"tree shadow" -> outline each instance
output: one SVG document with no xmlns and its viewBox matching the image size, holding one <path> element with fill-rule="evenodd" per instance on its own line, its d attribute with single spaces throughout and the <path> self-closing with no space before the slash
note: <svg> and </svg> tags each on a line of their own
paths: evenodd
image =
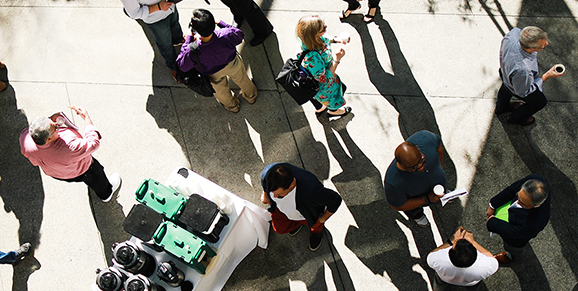
<svg viewBox="0 0 578 291">
<path fill-rule="evenodd" d="M 568 290 L 576 280 L 578 268 L 578 251 L 575 240 L 578 234 L 575 226 L 567 219 L 576 215 L 574 204 L 578 202 L 577 192 L 575 184 L 577 171 L 568 163 L 568 155 L 575 150 L 574 145 L 578 137 L 574 126 L 577 114 L 577 106 L 571 103 L 577 92 L 574 83 L 573 73 L 577 68 L 573 47 L 577 40 L 576 30 L 578 25 L 566 3 L 561 0 L 550 1 L 526 0 L 521 3 L 517 26 L 522 27 L 532 25 L 540 27 L 549 33 L 549 46 L 538 54 L 540 70 L 544 72 L 557 63 L 564 63 L 567 68 L 571 68 L 564 77 L 547 81 L 544 85 L 544 92 L 549 101 L 548 106 L 536 114 L 537 123 L 526 127 L 508 124 L 504 115 L 493 118 L 485 142 L 468 199 L 468 204 L 464 211 L 464 225 L 477 233 L 487 233 L 483 217 L 490 198 L 514 181 L 531 173 L 543 176 L 549 184 L 552 201 L 552 210 L 550 222 L 558 241 L 542 234 L 529 242 L 527 260 L 513 264 L 511 270 L 515 276 L 500 271 L 485 281 L 492 290 L 507 285 L 514 291 L 518 285 L 521 290 Z M 484 235 L 479 239 L 479 243 L 491 250 L 502 250 L 501 239 L 492 239 Z M 565 265 L 557 261 L 562 256 L 573 274 L 571 278 L 565 273 L 552 278 L 553 274 L 565 271 Z M 508 17 L 499 6 L 499 1 L 493 1 L 498 7 L 491 10 L 498 10 L 504 19 Z M 561 255 L 543 251 L 561 248 Z M 534 249 L 539 249 L 538 256 L 534 253 Z M 497 27 L 503 35 L 503 30 Z M 545 272 L 544 265 L 549 272 Z"/>
<path fill-rule="evenodd" d="M 16 93 L 8 81 L 8 69 L 0 69 L 0 79 L 7 84 L 6 90 L 0 93 L 0 116 L 1 120 L 0 125 L 0 169 L 0 196 L 3 200 L 5 213 L 13 213 L 19 222 L 18 239 L 20 244 L 31 242 L 33 250 L 30 256 L 14 267 L 12 290 L 17 291 L 28 290 L 27 282 L 30 275 L 35 271 L 40 268 L 40 264 L 34 256 L 34 250 L 40 245 L 40 229 L 43 219 L 44 193 L 42 180 L 39 168 L 32 165 L 20 152 L 19 137 L 23 129 L 28 127 L 27 117 L 22 110 L 18 109 L 17 104 Z"/>
</svg>

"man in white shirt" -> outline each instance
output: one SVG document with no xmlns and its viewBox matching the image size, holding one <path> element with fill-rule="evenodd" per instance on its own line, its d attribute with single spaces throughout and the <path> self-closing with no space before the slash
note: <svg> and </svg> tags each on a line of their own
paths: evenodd
<svg viewBox="0 0 578 291">
<path fill-rule="evenodd" d="M 448 285 L 464 286 L 469 290 L 477 290 L 480 282 L 493 274 L 498 270 L 499 264 L 496 258 L 488 251 L 475 241 L 471 232 L 467 232 L 464 227 L 459 227 L 448 241 L 430 252 L 427 258 L 427 262 L 430 267 L 436 271 L 435 278 L 432 285 L 434 291 L 445 290 Z"/>
<path fill-rule="evenodd" d="M 306 224 L 311 230 L 309 248 L 313 251 L 317 250 L 321 243 L 323 236 L 324 223 L 340 206 L 342 199 L 337 192 L 324 187 L 317 177 L 310 172 L 286 163 L 274 163 L 266 166 L 261 175 L 261 183 L 264 190 L 260 200 L 265 204 L 269 204 L 269 212 L 271 212 L 273 229 L 280 234 L 288 233 L 292 237 Z"/>
</svg>

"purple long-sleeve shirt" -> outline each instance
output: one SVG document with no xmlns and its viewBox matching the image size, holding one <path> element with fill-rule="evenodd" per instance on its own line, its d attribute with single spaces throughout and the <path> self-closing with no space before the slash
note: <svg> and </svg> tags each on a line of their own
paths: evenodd
<svg viewBox="0 0 578 291">
<path fill-rule="evenodd" d="M 192 35 L 187 36 L 184 44 L 182 45 L 180 54 L 177 58 L 177 63 L 180 69 L 185 72 L 190 70 L 194 67 L 205 75 L 211 75 L 221 70 L 235 58 L 236 54 L 236 46 L 242 42 L 244 35 L 242 31 L 222 21 L 217 24 L 220 29 L 215 30 L 210 41 L 203 43 L 200 39 L 194 40 Z M 202 68 L 199 66 L 191 55 L 191 42 L 197 41 L 199 52 L 199 60 L 202 65 Z"/>
</svg>

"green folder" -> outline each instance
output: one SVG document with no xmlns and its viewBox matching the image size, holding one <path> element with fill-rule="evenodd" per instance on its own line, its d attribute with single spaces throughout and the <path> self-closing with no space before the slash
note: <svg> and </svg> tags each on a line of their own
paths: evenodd
<svg viewBox="0 0 578 291">
<path fill-rule="evenodd" d="M 509 214 L 508 210 L 511 205 L 514 201 L 515 200 L 513 200 L 508 203 L 506 203 L 499 207 L 495 209 L 495 211 L 494 216 L 497 218 L 507 222 L 509 221 Z"/>
</svg>

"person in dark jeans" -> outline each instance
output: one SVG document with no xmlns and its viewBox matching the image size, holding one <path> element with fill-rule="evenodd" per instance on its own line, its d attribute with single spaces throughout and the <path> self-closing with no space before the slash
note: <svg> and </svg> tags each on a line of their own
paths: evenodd
<svg viewBox="0 0 578 291">
<path fill-rule="evenodd" d="M 254 37 L 250 42 L 250 46 L 256 46 L 264 42 L 267 37 L 273 32 L 273 26 L 267 18 L 259 6 L 252 0 L 222 0 L 220 1 L 229 8 L 234 16 L 234 21 L 233 26 L 240 28 L 245 19 L 253 31 Z"/>
</svg>

